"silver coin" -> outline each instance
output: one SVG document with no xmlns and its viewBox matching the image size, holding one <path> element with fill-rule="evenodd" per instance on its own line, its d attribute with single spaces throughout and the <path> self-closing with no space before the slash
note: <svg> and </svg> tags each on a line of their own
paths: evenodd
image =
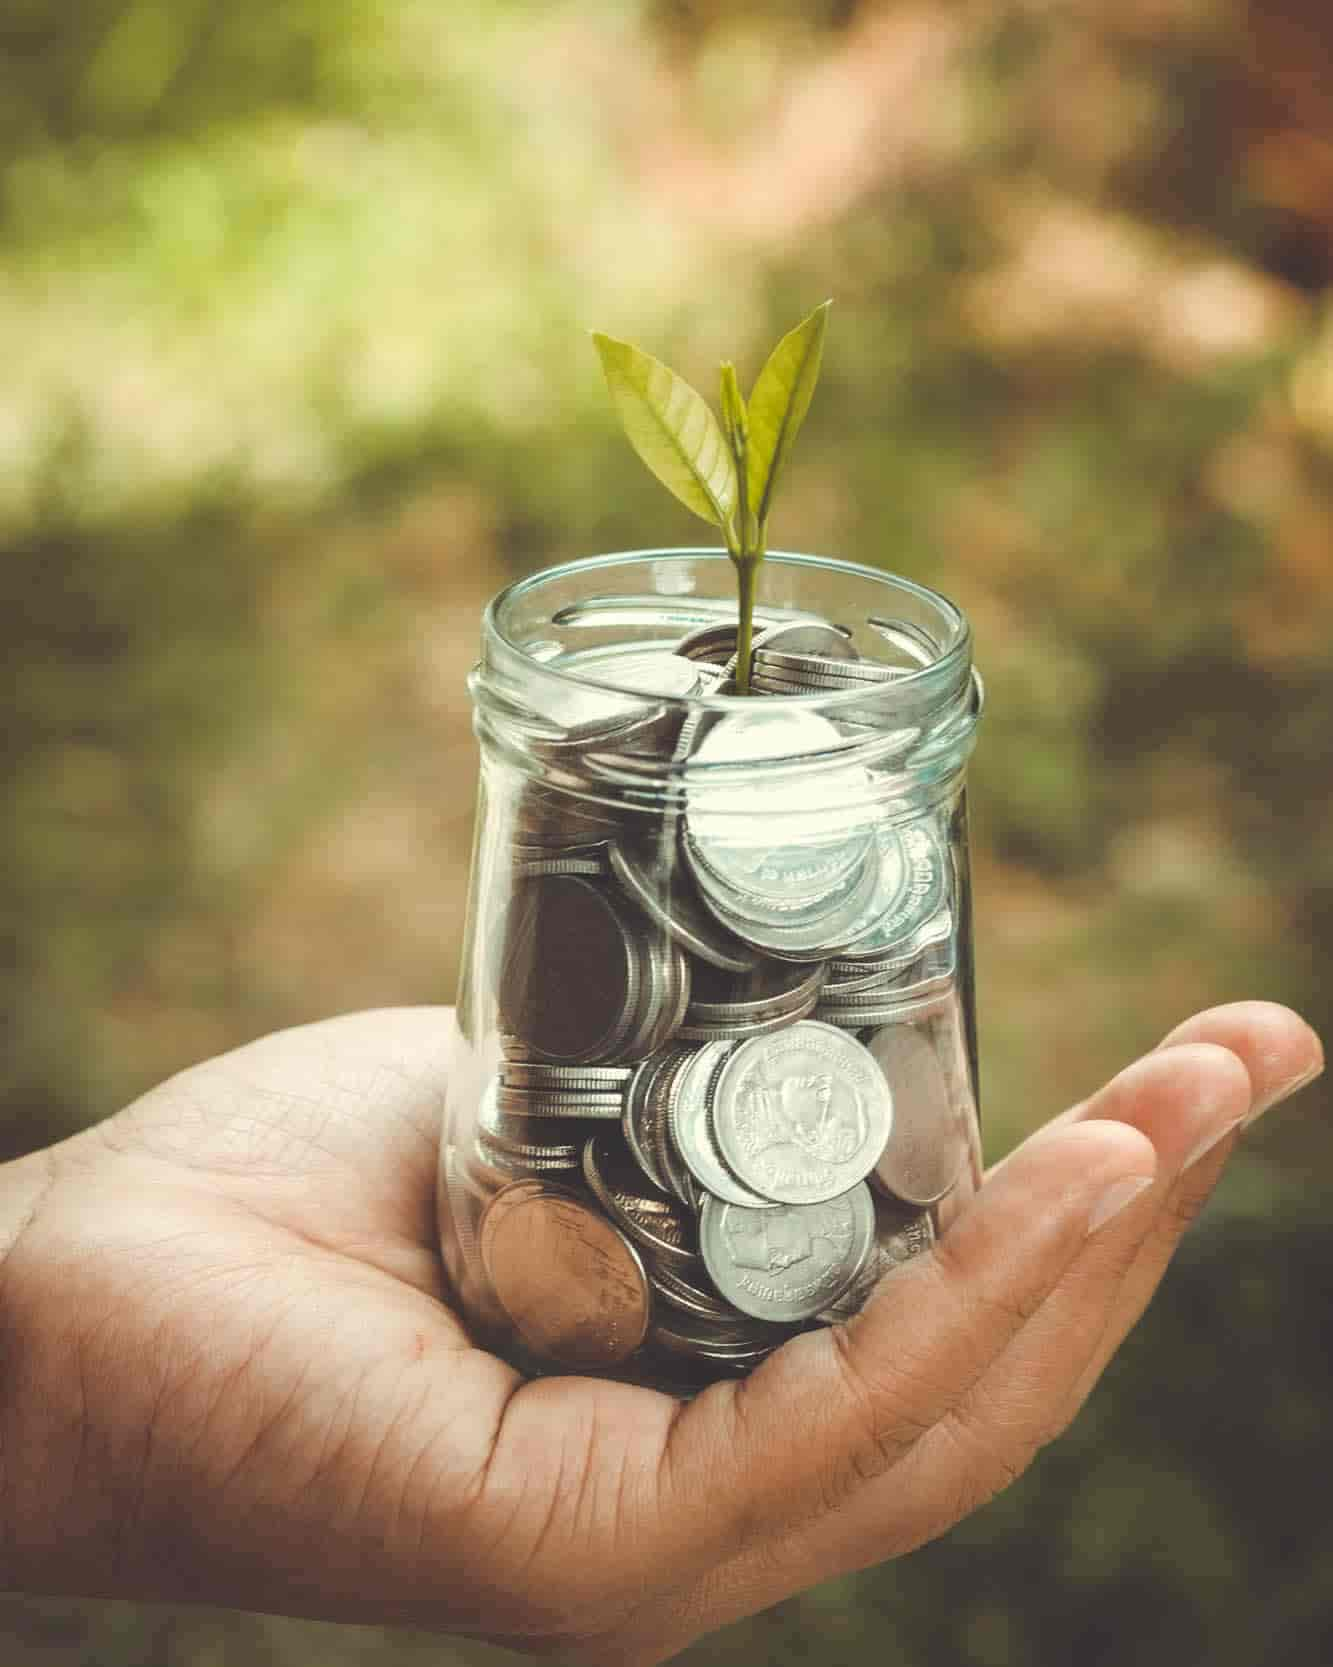
<svg viewBox="0 0 1333 1667">
<path fill-rule="evenodd" d="M 578 1174 L 578 1160 L 570 1161 L 564 1158 L 521 1157 L 478 1139 L 473 1143 L 465 1161 L 474 1183 L 492 1192 L 500 1190 L 513 1180 L 544 1176 L 560 1178 Z"/>
<path fill-rule="evenodd" d="M 568 858 L 564 857 L 547 857 L 517 862 L 514 869 L 516 879 L 525 880 L 547 875 L 557 875 L 566 874 L 595 876 L 606 872 L 606 863 L 591 857 Z"/>
<path fill-rule="evenodd" d="M 770 1200 L 792 1204 L 823 1202 L 846 1192 L 871 1171 L 890 1133 L 893 1119 L 893 1098 L 881 1071 L 860 1045 L 834 1027 L 804 1019 L 776 1033 L 742 1042 L 728 1057 L 719 1075 L 712 1103 L 714 1133 L 725 1163 L 742 1182 Z"/>
<path fill-rule="evenodd" d="M 498 1112 L 493 1122 L 479 1127 L 478 1136 L 486 1143 L 518 1156 L 561 1158 L 579 1157 L 589 1132 L 586 1123 L 576 1119 L 535 1118 Z"/>
<path fill-rule="evenodd" d="M 856 1034 L 867 1047 L 881 1029 L 887 1026 L 899 1026 L 945 1015 L 957 999 L 957 987 L 950 983 L 927 994 L 903 999 L 886 999 L 883 1005 L 829 1006 L 817 1009 L 821 1022 Z"/>
<path fill-rule="evenodd" d="M 865 862 L 845 879 L 838 891 L 802 911 L 793 909 L 784 915 L 773 909 L 755 905 L 751 899 L 740 900 L 708 885 L 700 875 L 700 892 L 724 925 L 772 958 L 805 963 L 826 958 L 843 942 L 850 927 L 863 919 L 869 898 L 873 895 L 878 880 L 874 864 Z"/>
<path fill-rule="evenodd" d="M 968 1157 L 970 1146 L 968 1120 L 955 1106 L 945 1068 L 930 1033 L 908 1025 L 894 1025 L 879 1030 L 867 1046 L 891 1086 L 895 1111 L 892 1130 L 869 1178 L 871 1185 L 899 1203 L 925 1208 L 936 1203 L 953 1188 Z"/>
<path fill-rule="evenodd" d="M 627 1086 L 635 1070 L 629 1066 L 568 1066 L 506 1061 L 501 1073 L 503 1085 L 519 1089 L 577 1093 L 618 1093 Z"/>
<path fill-rule="evenodd" d="M 694 1361 L 714 1360 L 753 1364 L 761 1360 L 781 1342 L 781 1338 L 761 1340 L 722 1335 L 714 1339 L 702 1340 L 691 1331 L 672 1326 L 659 1316 L 648 1334 L 647 1343 L 685 1356 Z"/>
<path fill-rule="evenodd" d="M 684 951 L 674 940 L 657 933 L 645 933 L 638 946 L 643 974 L 639 1006 L 633 1029 L 622 1045 L 623 1058 L 634 1059 L 646 1057 L 666 1044 L 680 1025 L 688 1005 L 690 989 L 690 964 Z"/>
<path fill-rule="evenodd" d="M 774 649 L 763 643 L 756 650 L 756 662 L 764 671 L 804 681 L 812 677 L 841 686 L 851 686 L 862 683 L 884 683 L 897 680 L 907 674 L 906 669 L 864 659 L 837 660 L 823 654 L 801 654 Z"/>
<path fill-rule="evenodd" d="M 772 1201 L 744 1185 L 728 1170 L 714 1137 L 710 1120 L 710 1096 L 718 1072 L 732 1047 L 721 1041 L 700 1050 L 674 1083 L 668 1102 L 669 1130 L 679 1154 L 704 1191 L 728 1202 L 759 1209 L 777 1207 Z"/>
<path fill-rule="evenodd" d="M 847 802 L 865 798 L 867 772 L 857 763 L 828 765 L 828 755 L 842 744 L 837 728 L 815 713 L 788 711 L 774 716 L 758 701 L 756 713 L 729 714 L 701 736 L 686 764 L 685 850 L 697 880 L 706 872 L 744 904 L 747 913 L 765 906 L 779 910 L 781 916 L 829 897 L 866 861 L 872 838 L 871 821 L 847 812 Z M 743 778 L 726 767 L 745 763 Z M 813 778 L 808 773 L 812 760 L 819 765 Z"/>
<path fill-rule="evenodd" d="M 952 910 L 945 905 L 900 945 L 879 958 L 855 960 L 833 959 L 828 966 L 825 994 L 850 992 L 886 980 L 913 981 L 918 968 L 926 976 L 952 976 L 956 970 L 957 945 L 954 937 Z"/>
<path fill-rule="evenodd" d="M 656 1147 L 659 1164 L 667 1180 L 669 1189 L 692 1215 L 697 1215 L 702 1203 L 702 1190 L 680 1153 L 671 1134 L 668 1099 L 664 1113 L 657 1127 Z"/>
<path fill-rule="evenodd" d="M 639 1186 L 638 1171 L 618 1141 L 614 1143 L 605 1135 L 595 1135 L 586 1143 L 581 1170 L 588 1186 L 617 1227 L 658 1256 L 689 1267 L 698 1264 L 697 1232 L 693 1218 L 669 1200 L 647 1197 Z"/>
<path fill-rule="evenodd" d="M 710 662 L 721 665 L 735 653 L 737 626 L 735 621 L 725 621 L 715 624 L 705 625 L 689 633 L 677 643 L 675 653 L 689 660 Z"/>
<path fill-rule="evenodd" d="M 908 961 L 896 965 L 877 962 L 862 963 L 853 977 L 846 974 L 827 980 L 820 993 L 820 1000 L 840 1005 L 872 1002 L 927 993 L 947 986 L 953 981 L 956 970 L 956 947 L 951 941 L 935 945 Z"/>
<path fill-rule="evenodd" d="M 918 1255 L 928 1252 L 937 1240 L 929 1212 L 913 1216 L 900 1224 L 886 1226 L 877 1209 L 877 1242 L 862 1271 L 847 1292 L 819 1314 L 818 1318 L 830 1324 L 844 1322 L 862 1309 L 884 1276 Z"/>
<path fill-rule="evenodd" d="M 712 1198 L 705 1199 L 700 1219 L 700 1247 L 708 1272 L 721 1294 L 742 1312 L 773 1323 L 788 1323 L 812 1318 L 838 1300 L 855 1281 L 874 1245 L 875 1217 L 869 1189 L 862 1185 L 816 1205 L 787 1205 L 774 1210 L 752 1210 Z"/>
<path fill-rule="evenodd" d="M 799 1019 L 817 1011 L 817 1003 L 812 1000 L 794 1015 L 779 1015 L 775 1018 L 757 1021 L 745 1021 L 734 1025 L 712 1022 L 701 1025 L 683 1024 L 676 1033 L 679 1040 L 697 1043 L 720 1041 L 738 1042 L 784 1029 Z"/>
<path fill-rule="evenodd" d="M 711 1288 L 704 1288 L 705 1273 L 700 1263 L 696 1282 L 687 1279 L 681 1270 L 645 1251 L 642 1256 L 653 1288 L 665 1301 L 689 1314 L 721 1321 L 734 1318 L 734 1313 Z"/>
<path fill-rule="evenodd" d="M 765 1019 L 776 1014 L 793 1012 L 818 995 L 824 983 L 825 967 L 821 962 L 807 965 L 769 962 L 759 964 L 752 976 L 721 979 L 715 975 L 696 978 L 693 983 L 688 1015 L 698 1021 L 742 1022 L 749 1018 Z"/>
<path fill-rule="evenodd" d="M 643 975 L 641 939 L 631 930 L 611 892 L 581 876 L 555 875 L 526 881 L 515 889 L 506 923 L 498 995 L 502 1027 L 540 1057 L 555 1063 L 588 1063 L 615 1059 L 637 1015 Z"/>
<path fill-rule="evenodd" d="M 617 844 L 609 852 L 610 868 L 633 901 L 643 910 L 650 920 L 668 934 L 687 951 L 716 966 L 736 972 L 746 972 L 756 965 L 756 954 L 720 924 L 701 903 L 683 873 L 677 870 L 664 873 L 646 854 Z"/>
<path fill-rule="evenodd" d="M 879 958 L 898 947 L 941 911 L 947 886 L 947 859 L 941 836 L 933 821 L 911 823 L 896 830 L 885 828 L 877 831 L 877 858 L 885 896 L 896 881 L 896 889 L 872 927 L 846 940 L 835 958 L 842 960 L 859 960 Z"/>
<path fill-rule="evenodd" d="M 623 1094 L 588 1092 L 555 1092 L 516 1088 L 501 1084 L 496 1099 L 497 1111 L 513 1116 L 547 1119 L 575 1118 L 615 1120 L 620 1117 L 624 1103 Z"/>
<path fill-rule="evenodd" d="M 753 647 L 755 658 L 777 655 L 821 655 L 836 662 L 850 662 L 858 659 L 858 652 L 845 632 L 832 624 L 811 622 L 775 625 L 764 629 L 756 635 Z"/>
<path fill-rule="evenodd" d="M 657 1085 L 663 1075 L 691 1053 L 691 1049 L 673 1048 L 664 1050 L 644 1061 L 636 1073 L 627 1095 L 621 1125 L 626 1144 L 646 1179 L 664 1195 L 671 1191 L 657 1159 L 657 1121 L 665 1115 L 664 1107 L 657 1102 Z"/>
</svg>

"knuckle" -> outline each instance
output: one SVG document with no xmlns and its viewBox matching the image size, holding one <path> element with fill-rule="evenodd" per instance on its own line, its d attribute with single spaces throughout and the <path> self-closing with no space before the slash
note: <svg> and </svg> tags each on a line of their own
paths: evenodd
<svg viewBox="0 0 1333 1667">
<path fill-rule="evenodd" d="M 842 1395 L 841 1420 L 845 1438 L 835 1442 L 835 1455 L 824 1489 L 826 1509 L 836 1509 L 854 1490 L 884 1475 L 931 1426 L 910 1410 L 921 1395 L 901 1364 L 871 1370 L 864 1351 L 857 1348 L 851 1328 L 836 1325 L 830 1332 Z"/>
<path fill-rule="evenodd" d="M 1163 1210 L 1163 1230 L 1168 1241 L 1176 1239 L 1190 1228 L 1203 1211 L 1211 1195 L 1212 1188 L 1182 1184 L 1174 1187 L 1165 1202 Z"/>
<path fill-rule="evenodd" d="M 1013 1484 L 1022 1476 L 1042 1442 L 1035 1437 L 1011 1431 L 976 1413 L 958 1407 L 941 1423 L 961 1460 L 959 1473 L 962 1478 L 963 1509 L 960 1516 L 979 1507 Z"/>
</svg>

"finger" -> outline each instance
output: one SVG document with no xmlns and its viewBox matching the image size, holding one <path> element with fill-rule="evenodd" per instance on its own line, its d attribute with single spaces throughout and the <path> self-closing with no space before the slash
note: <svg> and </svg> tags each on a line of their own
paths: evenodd
<svg viewBox="0 0 1333 1667">
<path fill-rule="evenodd" d="M 1249 1100 L 1229 1122 L 1219 1118 L 1199 1130 L 1159 1208 L 1155 1227 L 1145 1240 L 1123 1280 L 1120 1295 L 1097 1350 L 1072 1390 L 1067 1415 L 1072 1418 L 1091 1392 L 1108 1360 L 1140 1317 L 1162 1277 L 1182 1234 L 1207 1203 L 1240 1136 L 1255 1119 L 1316 1077 L 1323 1068 L 1323 1051 L 1316 1034 L 1289 1010 L 1265 1003 L 1238 1003 L 1195 1016 L 1164 1039 L 1153 1058 L 1195 1053 L 1201 1046 L 1225 1046 L 1242 1064 L 1249 1078 Z"/>
<path fill-rule="evenodd" d="M 1250 1120 L 1317 1076 L 1323 1067 L 1323 1051 L 1316 1033 L 1293 1010 L 1270 1002 L 1246 1001 L 1210 1008 L 1186 1019 L 1157 1044 L 1158 1050 L 1201 1041 L 1225 1047 L 1240 1058 L 1250 1075 L 1253 1098 Z M 1047 1127 L 1064 1127 L 1088 1117 L 1102 1116 L 1095 1098 L 1079 1102 L 1051 1120 Z M 1003 1167 L 1003 1158 L 994 1168 Z"/>
<path fill-rule="evenodd" d="M 1246 1121 L 1252 1121 L 1319 1075 L 1325 1062 L 1320 1038 L 1302 1018 L 1290 1009 L 1270 1002 L 1246 1001 L 1216 1007 L 1195 1015 L 1178 1025 L 1157 1045 L 1160 1050 L 1193 1043 L 1211 1043 L 1227 1048 L 1243 1062 L 1251 1080 L 1252 1104 Z"/>
<path fill-rule="evenodd" d="M 1250 1104 L 1250 1078 L 1242 1062 L 1226 1048 L 1194 1042 L 1148 1055 L 1117 1076 L 1089 1102 L 1089 1114 L 1117 1120 L 1150 1139 L 1157 1154 L 1156 1178 L 1132 1209 L 1087 1241 L 1032 1320 L 952 1413 L 915 1451 L 901 1478 L 924 1498 L 933 1483 L 935 1516 L 940 1525 L 972 1489 L 976 1505 L 1023 1470 L 1040 1448 L 1063 1432 L 1127 1332 L 1151 1298 L 1188 1223 L 1206 1197 L 1222 1164 L 1221 1141 L 1238 1127 Z M 1218 1155 L 1214 1164 L 1191 1166 L 1195 1152 L 1212 1148 Z"/>
<path fill-rule="evenodd" d="M 1151 1145 L 1138 1132 L 1120 1124 L 1087 1123 L 1033 1137 L 1001 1174 L 986 1184 L 934 1251 L 897 1270 L 852 1323 L 804 1335 L 788 1344 L 741 1384 L 716 1386 L 683 1412 L 667 1448 L 664 1496 L 679 1508 L 704 1509 L 710 1537 L 729 1548 L 779 1539 L 792 1525 L 837 1512 L 880 1477 L 961 1401 L 1029 1320 L 1079 1253 L 1088 1235 L 1151 1181 L 1156 1166 Z"/>
</svg>

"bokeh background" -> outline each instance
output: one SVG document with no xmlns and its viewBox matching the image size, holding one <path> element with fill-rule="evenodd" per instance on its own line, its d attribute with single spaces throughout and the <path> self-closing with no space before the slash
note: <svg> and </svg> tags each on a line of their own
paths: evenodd
<svg viewBox="0 0 1333 1667">
<path fill-rule="evenodd" d="M 1264 993 L 1333 1030 L 1333 41 L 1323 0 L 624 0 L 80 0 L 3 0 L 0 21 L 0 620 L 8 682 L 2 833 L 5 1156 L 100 1119 L 167 1072 L 268 1029 L 359 1006 L 449 998 L 462 923 L 474 762 L 464 684 L 484 599 L 513 575 L 584 552 L 708 538 L 646 475 L 617 432 L 586 329 L 632 337 L 709 389 L 722 356 L 752 375 L 771 340 L 822 297 L 836 298 L 824 374 L 775 522 L 775 543 L 880 563 L 950 592 L 972 615 L 990 701 L 973 775 L 984 1100 L 991 1156 L 1201 1004 Z M 1333 1384 L 1333 1141 L 1319 1087 L 1251 1139 L 1151 1313 L 1074 1431 L 1024 1482 L 947 1539 L 898 1564 L 809 1594 L 696 1647 L 696 1663 L 909 1661 L 922 1667 L 1245 1667 L 1333 1661 L 1333 1532 L 1326 1522 Z M 505 1653 L 421 1636 L 209 1612 L 0 1599 L 5 1667 L 206 1667 L 501 1662 Z"/>
</svg>

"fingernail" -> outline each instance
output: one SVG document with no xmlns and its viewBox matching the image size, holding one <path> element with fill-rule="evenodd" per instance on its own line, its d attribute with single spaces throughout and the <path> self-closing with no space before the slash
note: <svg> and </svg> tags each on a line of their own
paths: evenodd
<svg viewBox="0 0 1333 1667">
<path fill-rule="evenodd" d="M 1246 1119 L 1237 1118 L 1217 1129 L 1204 1134 L 1181 1163 L 1181 1172 L 1188 1170 L 1223 1140 L 1241 1127 Z"/>
<path fill-rule="evenodd" d="M 1153 1177 L 1124 1177 L 1108 1188 L 1091 1212 L 1086 1233 L 1091 1236 L 1119 1214 L 1152 1183 Z"/>
<path fill-rule="evenodd" d="M 1324 1072 L 1325 1062 L 1321 1060 L 1311 1068 L 1283 1084 L 1271 1094 L 1253 1107 L 1242 1123 L 1243 1127 L 1251 1124 L 1266 1112 L 1314 1081 Z"/>
</svg>

